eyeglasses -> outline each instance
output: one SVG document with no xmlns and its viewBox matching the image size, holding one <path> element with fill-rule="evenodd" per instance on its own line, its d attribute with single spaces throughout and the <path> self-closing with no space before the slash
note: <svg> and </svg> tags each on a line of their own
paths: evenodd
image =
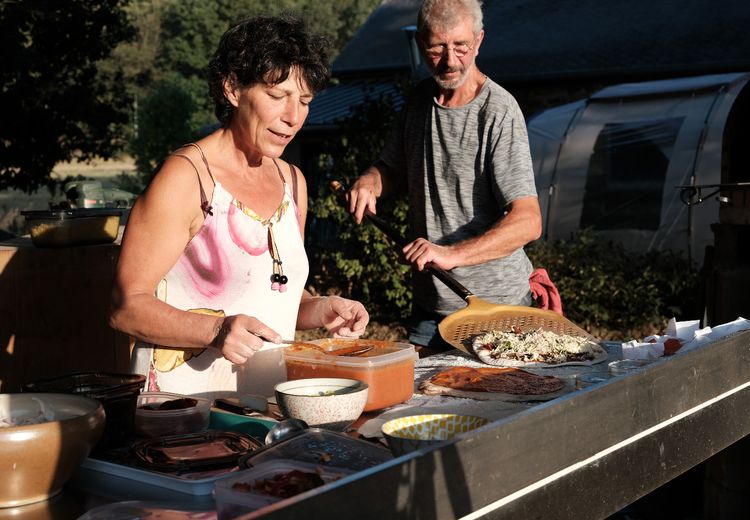
<svg viewBox="0 0 750 520">
<path fill-rule="evenodd" d="M 425 47 L 425 53 L 427 57 L 433 59 L 442 58 L 452 51 L 457 58 L 462 58 L 474 49 L 474 41 L 470 43 L 461 43 L 451 47 L 445 44 L 438 44 L 427 47 Z"/>
</svg>

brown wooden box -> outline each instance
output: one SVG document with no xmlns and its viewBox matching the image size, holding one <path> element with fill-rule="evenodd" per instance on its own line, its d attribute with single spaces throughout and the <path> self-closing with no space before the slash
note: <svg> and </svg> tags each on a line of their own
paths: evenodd
<svg viewBox="0 0 750 520">
<path fill-rule="evenodd" d="M 111 286 L 120 245 L 83 246 L 54 249 L 36 248 L 27 237 L 0 242 L 0 392 L 16 392 L 26 382 L 78 372 L 98 371 L 125 372 L 129 370 L 129 338 L 109 327 L 107 319 Z"/>
</svg>

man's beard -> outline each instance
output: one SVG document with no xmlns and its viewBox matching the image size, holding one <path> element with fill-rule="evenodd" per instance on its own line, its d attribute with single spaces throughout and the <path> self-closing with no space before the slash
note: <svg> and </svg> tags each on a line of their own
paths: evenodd
<svg viewBox="0 0 750 520">
<path fill-rule="evenodd" d="M 460 67 L 450 68 L 446 66 L 439 66 L 437 70 L 434 71 L 433 77 L 440 88 L 448 90 L 453 90 L 458 88 L 465 82 L 468 77 L 468 69 L 465 67 Z M 458 72 L 461 74 L 458 78 L 451 80 L 444 80 L 440 78 L 440 74 L 444 74 L 450 72 Z"/>
</svg>

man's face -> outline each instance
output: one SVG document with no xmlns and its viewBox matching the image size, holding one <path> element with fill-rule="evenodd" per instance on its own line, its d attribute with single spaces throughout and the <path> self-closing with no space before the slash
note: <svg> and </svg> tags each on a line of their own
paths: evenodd
<svg viewBox="0 0 750 520">
<path fill-rule="evenodd" d="M 450 90 L 456 89 L 464 83 L 474 65 L 483 36 L 483 30 L 476 37 L 473 32 L 473 22 L 470 18 L 466 18 L 458 24 L 449 28 L 441 27 L 430 29 L 424 37 L 420 39 L 421 49 L 427 66 L 440 88 Z"/>
</svg>

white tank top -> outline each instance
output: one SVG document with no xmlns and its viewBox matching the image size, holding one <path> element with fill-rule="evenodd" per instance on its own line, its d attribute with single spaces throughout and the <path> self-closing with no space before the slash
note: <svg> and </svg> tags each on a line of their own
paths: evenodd
<svg viewBox="0 0 750 520">
<path fill-rule="evenodd" d="M 300 227 L 299 212 L 289 186 L 284 182 L 283 198 L 273 216 L 265 221 L 216 182 L 210 206 L 204 204 L 205 220 L 200 230 L 189 242 L 181 256 L 159 285 L 156 297 L 179 309 L 227 316 L 242 314 L 255 317 L 285 337 L 294 337 L 299 306 L 309 269 Z M 268 343 L 243 365 L 235 365 L 224 359 L 220 352 L 209 347 L 205 350 L 158 348 L 137 341 L 133 356 L 133 370 L 147 376 L 146 389 L 213 398 L 235 392 L 258 394 L 265 396 L 273 395 L 273 385 L 286 379 L 286 370 L 277 345 Z M 272 290 L 273 258 L 269 246 L 270 227 L 287 282 L 285 291 Z"/>
</svg>

